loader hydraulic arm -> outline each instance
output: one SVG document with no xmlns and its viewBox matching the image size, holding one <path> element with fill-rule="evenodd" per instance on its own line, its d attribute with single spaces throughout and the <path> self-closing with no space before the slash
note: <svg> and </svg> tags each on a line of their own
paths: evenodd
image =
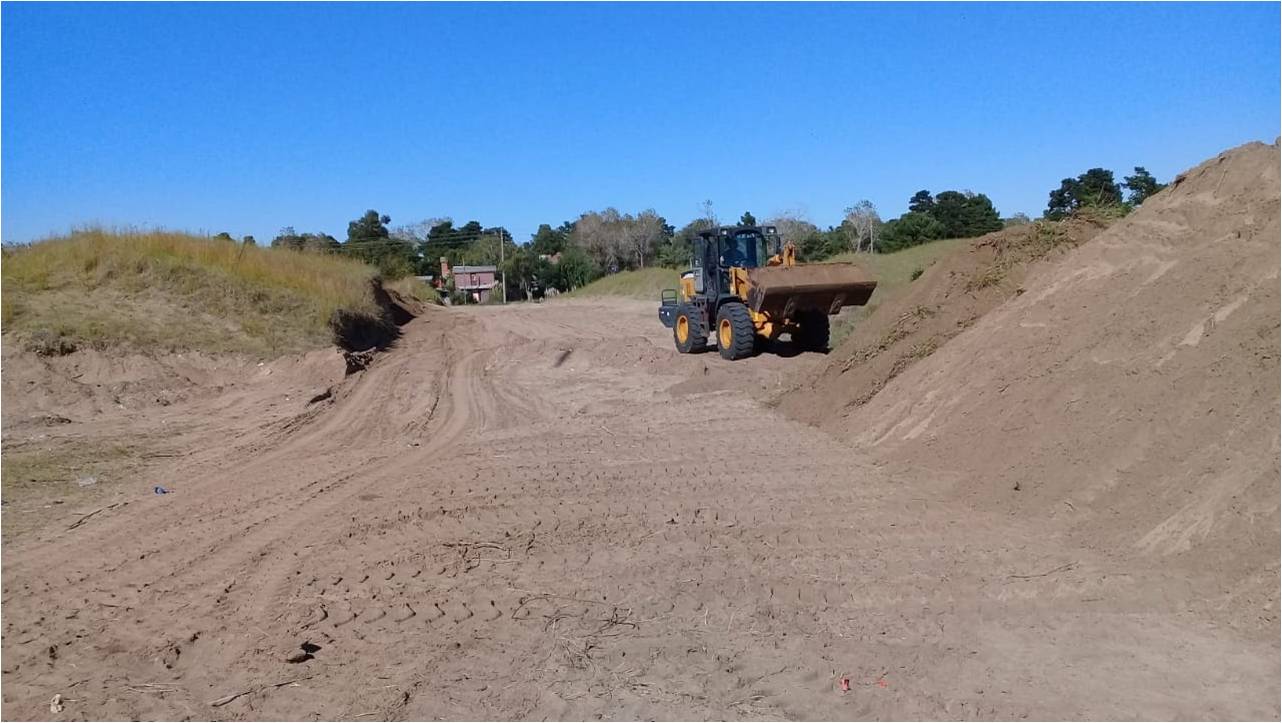
<svg viewBox="0 0 1282 723">
<path fill-rule="evenodd" d="M 792 242 L 788 242 L 781 247 L 780 252 L 769 258 L 765 266 L 778 266 L 791 267 L 795 265 L 796 261 L 796 247 Z"/>
</svg>

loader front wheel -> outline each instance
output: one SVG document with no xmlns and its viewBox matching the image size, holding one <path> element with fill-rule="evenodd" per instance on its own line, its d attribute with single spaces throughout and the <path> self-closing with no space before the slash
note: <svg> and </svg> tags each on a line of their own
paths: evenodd
<svg viewBox="0 0 1282 723">
<path fill-rule="evenodd" d="M 829 317 L 821 311 L 809 310 L 799 315 L 798 321 L 800 328 L 795 337 L 798 346 L 804 351 L 827 352 L 829 348 L 830 336 L 830 328 Z"/>
<path fill-rule="evenodd" d="M 701 350 L 707 345 L 707 331 L 701 311 L 688 304 L 681 304 L 677 310 L 673 327 L 673 335 L 676 348 L 681 353 L 690 353 Z"/>
<path fill-rule="evenodd" d="M 755 329 L 746 305 L 739 302 L 729 302 L 722 305 L 718 311 L 716 335 L 718 350 L 723 358 L 730 360 L 736 360 L 752 356 L 755 348 Z"/>
</svg>

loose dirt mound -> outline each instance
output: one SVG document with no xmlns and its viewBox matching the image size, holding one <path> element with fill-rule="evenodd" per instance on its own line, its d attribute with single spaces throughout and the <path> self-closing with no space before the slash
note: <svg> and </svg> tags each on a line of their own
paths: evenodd
<svg viewBox="0 0 1282 723">
<path fill-rule="evenodd" d="M 1074 219 L 1062 222 L 1038 222 L 987 234 L 929 267 L 897 301 L 880 306 L 831 354 L 829 362 L 817 377 L 804 381 L 779 399 L 781 409 L 790 416 L 819 425 L 836 417 L 846 417 L 880 391 L 892 379 L 975 323 L 981 316 L 1023 290 L 1021 285 L 1031 264 L 1058 256 L 1099 234 L 1105 226 L 1101 220 Z"/>
<path fill-rule="evenodd" d="M 1024 283 L 1024 291 L 897 378 L 851 415 L 830 414 L 824 426 L 891 462 L 936 468 L 957 494 L 977 507 L 1068 518 L 1068 534 L 1085 547 L 1171 557 L 1212 576 L 1222 613 L 1276 626 L 1279 504 L 1279 149 L 1257 143 L 1231 150 L 1192 169 L 1128 217 L 1054 264 L 1037 269 Z"/>
</svg>

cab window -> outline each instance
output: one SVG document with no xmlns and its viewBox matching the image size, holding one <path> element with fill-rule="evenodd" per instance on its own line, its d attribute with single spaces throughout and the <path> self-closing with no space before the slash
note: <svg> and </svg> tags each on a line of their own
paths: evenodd
<svg viewBox="0 0 1282 723">
<path fill-rule="evenodd" d="M 720 265 L 726 267 L 734 266 L 751 268 L 760 266 L 766 258 L 765 239 L 761 234 L 749 231 L 740 231 L 728 237 L 722 238 L 720 242 Z"/>
</svg>

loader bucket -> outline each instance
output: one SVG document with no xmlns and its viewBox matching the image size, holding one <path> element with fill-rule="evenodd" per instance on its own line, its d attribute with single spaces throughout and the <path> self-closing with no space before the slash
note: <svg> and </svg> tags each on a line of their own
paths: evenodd
<svg viewBox="0 0 1282 723">
<path fill-rule="evenodd" d="M 799 310 L 819 310 L 830 315 L 835 314 L 844 306 L 866 305 L 877 283 L 866 273 L 852 263 L 823 263 L 792 266 L 761 267 L 748 270 L 748 276 L 751 286 L 748 296 L 748 305 L 753 310 L 784 318 L 792 318 Z"/>
</svg>

